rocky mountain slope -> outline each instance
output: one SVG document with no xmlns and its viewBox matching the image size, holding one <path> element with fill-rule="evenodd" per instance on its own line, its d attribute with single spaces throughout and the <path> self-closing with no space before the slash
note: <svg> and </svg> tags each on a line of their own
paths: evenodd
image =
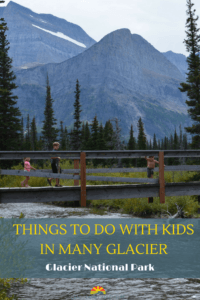
<svg viewBox="0 0 200 300">
<path fill-rule="evenodd" d="M 125 137 L 129 136 L 130 124 L 134 125 L 135 137 L 137 132 L 137 123 L 140 116 L 144 122 L 147 138 L 152 137 L 154 133 L 161 138 L 165 135 L 172 133 L 180 123 L 184 126 L 188 125 L 190 121 L 187 114 L 187 108 L 185 102 L 185 95 L 178 90 L 180 83 L 185 80 L 183 76 L 176 66 L 171 63 L 166 57 L 140 36 L 136 34 L 131 34 L 128 29 L 120 29 L 105 36 L 102 40 L 80 54 L 59 64 L 49 64 L 25 70 L 20 70 L 16 72 L 18 89 L 17 94 L 19 98 L 18 102 L 20 109 L 25 117 L 29 113 L 31 117 L 36 116 L 36 120 L 38 125 L 42 124 L 45 101 L 45 93 L 46 77 L 48 72 L 54 104 L 55 115 L 58 121 L 62 120 L 67 127 L 73 123 L 74 101 L 74 91 L 77 78 L 81 86 L 81 94 L 80 99 L 82 107 L 81 119 L 91 121 L 96 113 L 99 121 L 105 123 L 105 121 L 114 117 L 118 117 L 121 121 L 122 132 Z"/>
<path fill-rule="evenodd" d="M 13 60 L 13 66 L 16 67 L 22 66 L 25 68 L 36 65 L 54 62 L 58 63 L 77 55 L 85 50 L 95 43 L 95 40 L 88 36 L 82 28 L 75 24 L 66 21 L 66 20 L 58 18 L 52 15 L 34 13 L 30 10 L 12 1 L 10 1 L 6 7 L 0 7 L 0 17 L 4 17 L 9 29 L 7 33 L 7 38 L 10 43 L 9 55 Z"/>
<path fill-rule="evenodd" d="M 187 62 L 186 58 L 187 59 L 185 55 L 172 52 L 173 51 L 167 51 L 169 52 L 162 53 L 168 60 L 176 66 L 184 77 L 185 77 L 185 75 L 187 71 L 188 66 Z"/>
</svg>

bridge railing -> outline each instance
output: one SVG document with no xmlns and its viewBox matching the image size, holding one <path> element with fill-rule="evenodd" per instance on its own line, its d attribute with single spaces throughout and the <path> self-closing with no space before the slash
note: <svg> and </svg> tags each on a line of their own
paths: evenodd
<svg viewBox="0 0 200 300">
<path fill-rule="evenodd" d="M 191 195 L 191 190 L 186 190 L 188 184 L 188 189 L 192 189 L 192 193 L 200 194 L 200 187 L 197 183 L 193 183 L 181 185 L 177 183 L 166 185 L 164 179 L 164 171 L 200 171 L 200 166 L 192 165 L 164 166 L 164 158 L 175 157 L 200 157 L 200 150 L 166 150 L 162 151 L 156 150 L 114 150 L 110 151 L 0 151 L 0 159 L 4 160 L 11 159 L 22 159 L 25 157 L 29 157 L 32 159 L 49 159 L 52 157 L 58 156 L 62 159 L 70 159 L 74 160 L 74 169 L 68 170 L 63 170 L 62 174 L 56 174 L 51 172 L 51 170 L 39 170 L 29 173 L 29 176 L 38 177 L 47 177 L 65 179 L 74 179 L 74 186 L 79 186 L 79 180 L 81 181 L 80 194 L 81 206 L 86 206 L 86 196 L 89 201 L 87 193 L 91 194 L 92 188 L 86 185 L 86 180 L 113 182 L 140 183 L 150 183 L 147 185 L 137 185 L 131 186 L 126 185 L 102 186 L 99 197 L 105 197 L 105 191 L 102 189 L 106 189 L 108 193 L 106 199 L 114 199 L 112 195 L 116 195 L 116 198 L 123 196 L 123 198 L 130 198 L 130 193 L 126 190 L 133 190 L 132 198 L 135 197 L 146 197 L 148 189 L 151 197 L 156 196 L 160 196 L 160 203 L 165 203 L 165 195 L 169 196 L 170 195 Z M 154 171 L 159 171 L 159 179 L 143 178 L 130 178 L 120 177 L 98 176 L 88 176 L 87 173 L 102 173 L 125 172 L 145 172 L 147 168 L 115 168 L 93 169 L 86 169 L 86 159 L 109 159 L 132 158 L 143 158 L 148 155 L 159 156 L 159 168 L 155 168 Z M 11 175 L 24 176 L 24 171 L 18 170 L 0 170 L 0 175 Z M 121 196 L 116 194 L 116 186 L 120 187 Z M 6 192 L 5 187 L 4 189 L 4 195 Z M 64 187 L 65 190 L 70 187 Z M 31 188 L 32 191 L 36 189 L 35 188 Z M 1 189 L 1 194 L 3 193 L 3 189 Z M 58 187 L 56 191 L 60 191 Z M 122 192 L 124 188 L 124 193 Z M 150 202 L 149 197 L 148 200 Z"/>
</svg>

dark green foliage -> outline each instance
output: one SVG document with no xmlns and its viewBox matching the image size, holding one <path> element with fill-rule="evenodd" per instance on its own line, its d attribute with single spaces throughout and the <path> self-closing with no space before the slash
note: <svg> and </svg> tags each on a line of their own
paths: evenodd
<svg viewBox="0 0 200 300">
<path fill-rule="evenodd" d="M 188 145 L 186 132 L 183 136 L 183 149 L 186 150 L 188 149 Z"/>
<path fill-rule="evenodd" d="M 18 97 L 13 95 L 13 90 L 17 88 L 16 84 L 13 82 L 16 78 L 12 70 L 12 59 L 8 56 L 9 44 L 6 38 L 6 32 L 8 29 L 6 24 L 3 18 L 0 21 L 1 22 L 0 27 L 0 151 L 20 150 L 21 146 L 21 133 L 20 135 L 21 127 L 21 123 L 20 118 L 21 114 L 19 110 L 16 106 Z"/>
<path fill-rule="evenodd" d="M 144 130 L 144 125 L 142 121 L 141 116 L 138 121 L 138 125 L 137 123 L 138 129 L 138 137 L 137 142 L 138 140 L 137 146 L 138 150 L 146 150 L 146 136 Z M 138 160 L 137 158 L 137 165 L 138 167 L 142 167 L 146 166 L 146 161 L 143 159 L 139 158 Z"/>
<path fill-rule="evenodd" d="M 165 137 L 164 140 L 163 149 L 166 150 L 168 149 L 168 146 L 169 142 L 167 137 Z"/>
<path fill-rule="evenodd" d="M 76 90 L 74 91 L 75 95 L 74 110 L 75 108 L 74 115 L 74 128 L 72 132 L 71 133 L 71 141 L 72 149 L 75 150 L 79 150 L 81 146 L 81 127 L 80 114 L 82 110 L 79 108 L 81 108 L 80 101 L 80 87 L 78 79 L 77 78 L 76 86 Z"/>
<path fill-rule="evenodd" d="M 138 125 L 137 123 L 138 129 L 138 137 L 137 142 L 138 140 L 137 146 L 139 150 L 146 150 L 146 135 L 144 131 L 144 125 L 142 121 L 141 116 L 138 121 Z"/>
<path fill-rule="evenodd" d="M 130 150 L 135 150 L 136 148 L 136 142 L 135 138 L 133 134 L 134 134 L 133 127 L 132 123 L 131 125 L 130 134 L 129 138 L 128 145 L 127 149 Z"/>
<path fill-rule="evenodd" d="M 184 41 L 186 48 L 187 52 L 189 52 L 189 56 L 187 57 L 188 69 L 187 75 L 186 82 L 181 83 L 181 88 L 179 88 L 181 92 L 186 92 L 189 99 L 190 100 L 186 100 L 186 103 L 189 107 L 188 112 L 194 122 L 191 127 L 186 127 L 186 131 L 193 135 L 191 146 L 194 149 L 200 149 L 200 58 L 199 54 L 200 50 L 200 41 L 199 28 L 197 28 L 197 23 L 199 16 L 195 17 L 195 10 L 193 10 L 193 4 L 191 0 L 187 0 L 187 14 L 188 16 L 186 22 L 186 33 L 187 37 Z"/>
<path fill-rule="evenodd" d="M 98 150 L 104 150 L 106 149 L 106 145 L 104 135 L 104 131 L 102 123 L 101 123 L 99 127 L 98 143 Z"/>
<path fill-rule="evenodd" d="M 98 150 L 98 146 L 99 132 L 99 128 L 98 128 L 99 126 L 98 121 L 96 115 L 95 116 L 92 122 L 91 127 L 91 150 Z"/>
<path fill-rule="evenodd" d="M 98 144 L 99 138 L 99 126 L 98 121 L 96 115 L 95 116 L 92 122 L 91 127 L 91 135 L 90 144 L 91 150 L 98 150 L 99 142 Z M 96 159 L 93 160 L 93 165 L 96 167 L 98 165 L 99 161 Z"/>
<path fill-rule="evenodd" d="M 60 142 L 59 140 L 60 144 L 60 150 L 69 150 L 68 148 L 69 146 L 68 135 L 66 126 L 64 131 L 63 126 L 63 121 L 60 121 Z"/>
<path fill-rule="evenodd" d="M 45 110 L 44 113 L 45 118 L 43 122 L 42 133 L 43 146 L 45 150 L 51 150 L 52 148 L 53 142 L 55 142 L 57 138 L 58 134 L 58 130 L 55 126 L 57 125 L 56 119 L 54 117 L 53 104 L 53 100 L 51 97 L 51 89 L 49 83 L 48 75 L 47 75 L 46 94 Z"/>
<path fill-rule="evenodd" d="M 179 149 L 179 145 L 178 136 L 175 128 L 173 143 L 173 149 L 175 150 Z"/>
<path fill-rule="evenodd" d="M 84 126 L 84 136 L 82 140 L 82 150 L 91 150 L 91 144 L 90 146 L 91 139 L 91 135 L 89 127 L 88 120 Z"/>
<path fill-rule="evenodd" d="M 32 150 L 37 151 L 35 150 L 40 150 L 38 149 L 37 134 L 37 130 L 36 126 L 35 117 L 33 117 L 31 124 L 30 133 L 31 149 Z"/>
<path fill-rule="evenodd" d="M 109 120 L 105 123 L 104 130 L 104 135 L 106 146 L 106 150 L 113 150 L 114 146 L 113 145 L 113 126 L 110 120 Z"/>
<path fill-rule="evenodd" d="M 136 148 L 136 141 L 134 135 L 133 125 L 131 123 L 131 126 L 129 136 L 129 140 L 127 146 L 127 150 L 135 150 Z M 122 162 L 126 164 L 125 165 L 128 167 L 129 166 L 135 166 L 136 164 L 136 159 L 123 159 Z"/>
</svg>

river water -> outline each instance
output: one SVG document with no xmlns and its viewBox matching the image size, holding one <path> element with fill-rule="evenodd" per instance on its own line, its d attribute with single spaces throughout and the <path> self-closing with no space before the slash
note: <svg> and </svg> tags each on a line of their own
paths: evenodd
<svg viewBox="0 0 200 300">
<path fill-rule="evenodd" d="M 30 299 L 37 300 L 58 300 L 71 299 L 82 300 L 95 298 L 102 299 L 129 299 L 161 300 L 168 299 L 179 300 L 186 299 L 200 299 L 200 279 L 177 278 L 173 279 L 121 279 L 105 279 L 101 278 L 81 279 L 79 278 L 63 279 L 40 279 L 30 279 L 30 281 L 27 285 L 13 287 L 11 292 L 17 294 L 20 300 L 26 300 Z M 7 218 L 18 218 L 22 211 L 26 218 L 97 218 L 109 218 L 130 217 L 129 215 L 116 213 L 108 213 L 102 216 L 98 215 L 90 214 L 88 208 L 64 208 L 41 203 L 30 203 L 18 204 L 11 203 L 7 204 L 0 204 L 0 216 Z M 106 295 L 100 295 L 94 296 L 90 295 L 90 291 L 95 286 L 102 286 L 106 292 Z"/>
</svg>

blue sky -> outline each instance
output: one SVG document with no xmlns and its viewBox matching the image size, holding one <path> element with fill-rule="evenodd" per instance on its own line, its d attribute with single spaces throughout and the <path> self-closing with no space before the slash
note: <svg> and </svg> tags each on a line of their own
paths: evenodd
<svg viewBox="0 0 200 300">
<path fill-rule="evenodd" d="M 70 22 L 77 24 L 83 28 L 92 38 L 98 41 L 107 34 L 121 28 L 128 28 L 133 33 L 139 34 L 155 47 L 158 51 L 165 52 L 171 50 L 174 52 L 188 55 L 185 48 L 183 41 L 186 36 L 185 33 L 186 11 L 186 0 L 55 0 L 17 0 L 13 1 L 30 9 L 37 13 L 41 13 L 52 14 L 60 18 L 63 18 Z M 200 0 L 193 0 L 194 6 L 197 15 L 200 15 Z M 4 5 L 6 5 L 11 0 L 6 0 Z M 198 25 L 200 28 L 200 22 L 198 19 Z"/>
</svg>

